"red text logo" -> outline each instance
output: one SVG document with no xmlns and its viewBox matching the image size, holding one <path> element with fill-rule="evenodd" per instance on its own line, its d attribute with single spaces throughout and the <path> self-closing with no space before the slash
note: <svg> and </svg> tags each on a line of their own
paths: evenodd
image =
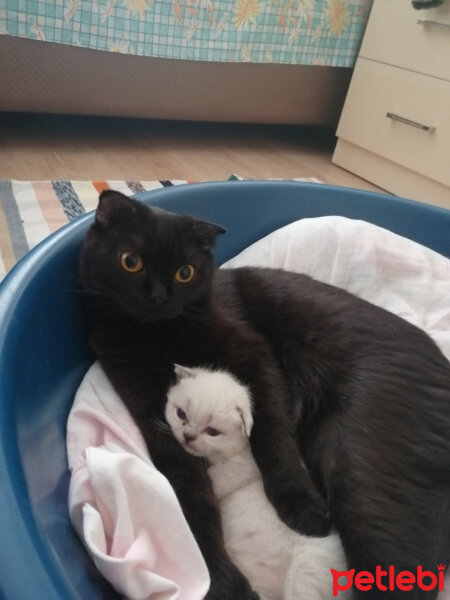
<svg viewBox="0 0 450 600">
<path fill-rule="evenodd" d="M 346 591 L 353 587 L 363 591 L 369 591 L 375 588 L 381 591 L 392 591 L 396 590 L 407 591 L 412 590 L 415 586 L 422 590 L 429 591 L 438 588 L 439 592 L 444 590 L 444 577 L 446 565 L 441 564 L 437 566 L 437 572 L 427 570 L 423 570 L 422 566 L 418 566 L 416 573 L 404 570 L 397 573 L 394 566 L 389 566 L 387 570 L 383 570 L 378 564 L 374 573 L 367 571 L 361 571 L 357 572 L 353 569 L 346 571 L 338 571 L 331 569 L 333 581 L 333 596 L 337 597 L 340 591 Z"/>
</svg>

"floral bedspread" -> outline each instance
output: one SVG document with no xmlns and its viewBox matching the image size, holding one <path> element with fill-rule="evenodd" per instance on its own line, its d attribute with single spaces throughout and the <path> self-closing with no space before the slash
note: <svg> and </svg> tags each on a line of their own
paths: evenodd
<svg viewBox="0 0 450 600">
<path fill-rule="evenodd" d="M 212 61 L 270 63 L 340 66 L 345 67 L 354 65 L 373 0 L 0 0 L 0 33 L 45 41 L 64 43 L 93 49 L 155 57 Z"/>
</svg>

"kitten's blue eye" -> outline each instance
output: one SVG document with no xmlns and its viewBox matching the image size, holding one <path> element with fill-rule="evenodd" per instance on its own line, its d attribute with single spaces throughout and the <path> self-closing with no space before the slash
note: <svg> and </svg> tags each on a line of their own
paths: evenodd
<svg viewBox="0 0 450 600">
<path fill-rule="evenodd" d="M 185 412 L 181 409 L 179 408 L 177 411 L 177 416 L 182 420 L 187 420 L 187 416 Z"/>
<path fill-rule="evenodd" d="M 216 429 L 211 427 L 207 427 L 205 430 L 205 432 L 209 435 L 213 437 L 219 436 L 221 432 Z"/>
</svg>

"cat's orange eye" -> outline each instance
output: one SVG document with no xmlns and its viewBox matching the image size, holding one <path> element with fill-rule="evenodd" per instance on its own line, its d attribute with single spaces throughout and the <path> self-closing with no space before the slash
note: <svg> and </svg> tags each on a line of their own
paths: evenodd
<svg viewBox="0 0 450 600">
<path fill-rule="evenodd" d="M 122 268 L 127 271 L 132 273 L 136 273 L 142 270 L 143 266 L 143 262 L 141 257 L 137 254 L 132 252 L 128 252 L 120 254 L 120 260 Z"/>
<path fill-rule="evenodd" d="M 175 274 L 175 280 L 179 283 L 186 283 L 191 282 L 195 274 L 195 268 L 191 265 L 184 265 L 179 268 Z"/>
</svg>

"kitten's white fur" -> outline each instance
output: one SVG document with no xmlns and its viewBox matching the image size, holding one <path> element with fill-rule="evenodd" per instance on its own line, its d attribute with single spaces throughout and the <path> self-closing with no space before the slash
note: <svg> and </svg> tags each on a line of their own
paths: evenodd
<svg viewBox="0 0 450 600">
<path fill-rule="evenodd" d="M 220 507 L 225 545 L 231 559 L 247 578 L 263 600 L 328 600 L 332 598 L 332 577 L 329 569 L 341 571 L 347 568 L 340 540 L 337 534 L 316 538 L 301 535 L 288 528 L 279 518 L 265 495 L 261 475 L 252 455 L 248 438 L 253 424 L 250 395 L 248 389 L 227 372 L 195 368 L 189 369 L 176 365 L 175 370 L 179 381 L 169 390 L 166 411 L 166 418 L 178 442 L 192 455 L 206 457 L 210 465 L 208 469 Z M 218 431 L 220 435 L 211 435 L 210 427 Z M 180 418 L 180 408 L 187 418 Z M 344 598 L 346 593 L 340 592 L 339 597 Z"/>
</svg>

